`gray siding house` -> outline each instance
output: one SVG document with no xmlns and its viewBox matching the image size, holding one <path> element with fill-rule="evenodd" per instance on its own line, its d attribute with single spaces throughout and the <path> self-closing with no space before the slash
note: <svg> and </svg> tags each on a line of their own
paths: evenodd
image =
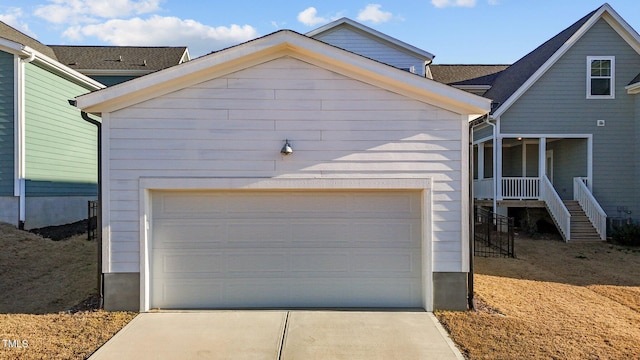
<svg viewBox="0 0 640 360">
<path fill-rule="evenodd" d="M 432 62 L 435 55 L 352 20 L 348 18 L 342 18 L 306 33 L 307 36 L 360 55 L 425 77 L 432 78 L 429 66 Z"/>
<path fill-rule="evenodd" d="M 547 207 L 565 240 L 606 239 L 607 218 L 638 218 L 640 210 L 640 148 L 638 144 L 640 125 L 640 77 L 640 36 L 606 3 L 587 15 L 500 73 L 483 96 L 493 100 L 493 108 L 490 116 L 474 121 L 474 191 L 477 204 L 494 207 L 497 213 L 507 214 L 509 207 Z"/>
</svg>

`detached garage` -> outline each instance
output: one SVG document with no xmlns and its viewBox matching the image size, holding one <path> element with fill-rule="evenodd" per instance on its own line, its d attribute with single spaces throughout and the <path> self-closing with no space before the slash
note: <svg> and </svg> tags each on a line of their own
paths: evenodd
<svg viewBox="0 0 640 360">
<path fill-rule="evenodd" d="M 466 278 L 468 270 L 468 117 L 489 112 L 489 101 L 289 31 L 280 32 L 76 99 L 81 110 L 102 115 L 102 217 L 104 292 L 104 308 L 148 311 L 152 309 L 303 308 L 464 308 L 466 304 Z"/>
</svg>

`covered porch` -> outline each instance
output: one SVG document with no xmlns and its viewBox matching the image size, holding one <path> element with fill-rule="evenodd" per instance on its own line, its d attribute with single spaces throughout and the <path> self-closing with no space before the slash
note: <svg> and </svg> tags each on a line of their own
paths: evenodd
<svg viewBox="0 0 640 360">
<path fill-rule="evenodd" d="M 592 156 L 592 135 L 539 135 L 515 134 L 502 136 L 495 140 L 491 137 L 475 141 L 473 151 L 473 190 L 475 199 L 484 203 L 491 202 L 496 213 L 505 213 L 508 207 L 519 206 L 546 207 L 554 220 L 565 240 L 570 240 L 572 227 L 575 234 L 583 231 L 584 224 L 578 225 L 576 202 L 596 231 L 600 239 L 606 239 L 606 215 L 592 195 Z M 572 223 L 572 210 L 574 218 Z"/>
</svg>

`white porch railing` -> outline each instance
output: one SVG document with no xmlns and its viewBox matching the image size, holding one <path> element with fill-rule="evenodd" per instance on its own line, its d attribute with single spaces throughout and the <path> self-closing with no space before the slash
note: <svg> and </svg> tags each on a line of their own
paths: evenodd
<svg viewBox="0 0 640 360">
<path fill-rule="evenodd" d="M 574 200 L 577 200 L 591 222 L 602 240 L 606 240 L 606 214 L 585 184 L 585 179 L 577 177 L 578 178 L 574 178 Z"/>
<path fill-rule="evenodd" d="M 571 227 L 571 215 L 546 175 L 541 177 L 540 186 L 540 199 L 544 201 L 549 211 L 554 219 L 566 242 L 571 239 L 570 229 Z"/>
<path fill-rule="evenodd" d="M 493 178 L 489 178 L 487 179 L 482 179 L 474 180 L 474 189 L 473 187 L 474 194 L 474 198 L 479 199 L 493 199 L 494 197 Z"/>
<path fill-rule="evenodd" d="M 536 177 L 502 177 L 502 199 L 516 199 L 520 200 L 531 199 L 539 199 L 540 195 L 540 178 Z"/>
</svg>

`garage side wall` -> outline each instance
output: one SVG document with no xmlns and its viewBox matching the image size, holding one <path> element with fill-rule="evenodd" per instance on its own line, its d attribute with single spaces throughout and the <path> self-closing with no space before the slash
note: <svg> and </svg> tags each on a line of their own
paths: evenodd
<svg viewBox="0 0 640 360">
<path fill-rule="evenodd" d="M 106 273 L 135 273 L 140 271 L 139 196 L 140 177 L 211 178 L 221 177 L 363 178 L 431 178 L 433 182 L 433 264 L 433 272 L 466 272 L 466 234 L 460 224 L 466 224 L 466 177 L 462 171 L 466 166 L 463 136 L 466 130 L 466 117 L 347 77 L 289 57 L 284 57 L 120 110 L 105 117 L 108 149 L 105 176 L 108 180 L 108 214 L 106 218 L 109 234 Z M 287 138 L 295 152 L 289 156 L 282 156 L 279 152 Z"/>
</svg>

